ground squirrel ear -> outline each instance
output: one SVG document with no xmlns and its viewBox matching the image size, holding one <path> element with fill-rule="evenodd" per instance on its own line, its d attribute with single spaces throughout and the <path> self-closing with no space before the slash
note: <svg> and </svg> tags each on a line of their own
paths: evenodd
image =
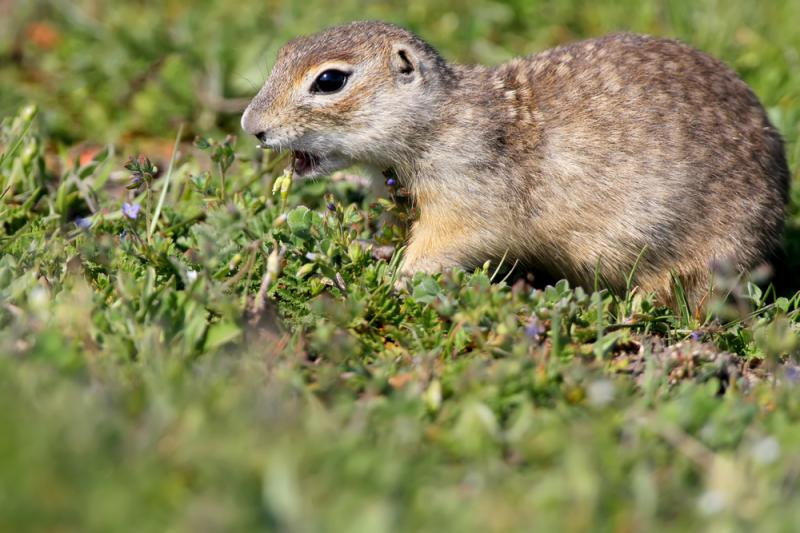
<svg viewBox="0 0 800 533">
<path fill-rule="evenodd" d="M 392 70 L 395 74 L 398 80 L 403 83 L 407 83 L 415 79 L 420 74 L 420 66 L 419 61 L 416 55 L 408 46 L 395 46 L 393 50 L 390 62 Z"/>
</svg>

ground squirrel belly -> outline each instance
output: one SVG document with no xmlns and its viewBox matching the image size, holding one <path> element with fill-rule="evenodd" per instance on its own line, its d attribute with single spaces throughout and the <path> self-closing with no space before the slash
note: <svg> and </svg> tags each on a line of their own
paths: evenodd
<svg viewBox="0 0 800 533">
<path fill-rule="evenodd" d="M 242 116 L 242 127 L 271 148 L 293 150 L 296 173 L 311 176 L 325 174 L 357 162 L 393 169 L 412 194 L 420 212 L 405 253 L 403 272 L 436 271 L 455 266 L 470 268 L 504 256 L 580 284 L 592 284 L 597 271 L 612 287 L 622 287 L 635 264 L 637 285 L 670 300 L 672 275 L 679 275 L 696 303 L 709 285 L 713 264 L 728 264 L 747 271 L 765 260 L 781 240 L 789 177 L 782 141 L 754 94 L 734 72 L 718 60 L 676 41 L 622 33 L 575 43 L 493 67 L 456 65 L 446 62 L 430 45 L 406 30 L 383 22 L 356 22 L 290 41 L 282 48 L 270 76 Z"/>
</svg>

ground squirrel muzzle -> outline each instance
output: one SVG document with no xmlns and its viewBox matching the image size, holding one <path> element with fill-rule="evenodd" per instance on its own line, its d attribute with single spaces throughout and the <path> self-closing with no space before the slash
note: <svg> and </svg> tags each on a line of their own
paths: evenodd
<svg viewBox="0 0 800 533">
<path fill-rule="evenodd" d="M 420 208 L 403 261 L 403 273 L 432 272 L 456 266 L 468 268 L 505 257 L 588 286 L 599 276 L 614 288 L 622 288 L 634 266 L 638 286 L 670 301 L 672 277 L 679 276 L 693 303 L 699 302 L 710 283 L 714 264 L 727 264 L 745 272 L 765 261 L 780 243 L 787 200 L 789 175 L 782 140 L 750 88 L 724 63 L 677 41 L 630 34 L 617 34 L 571 44 L 493 67 L 456 65 L 446 61 L 430 45 L 407 30 L 382 22 L 356 22 L 290 41 L 281 49 L 271 74 L 242 117 L 242 127 L 269 148 L 292 150 L 296 175 L 319 176 L 358 163 L 393 169 Z"/>
</svg>

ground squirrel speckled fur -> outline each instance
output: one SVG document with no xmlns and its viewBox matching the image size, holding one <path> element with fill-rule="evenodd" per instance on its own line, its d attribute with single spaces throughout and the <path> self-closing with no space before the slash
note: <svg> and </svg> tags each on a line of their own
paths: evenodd
<svg viewBox="0 0 800 533">
<path fill-rule="evenodd" d="M 383 22 L 356 22 L 292 40 L 282 48 L 270 76 L 242 116 L 242 127 L 269 148 L 293 150 L 295 173 L 311 176 L 326 174 L 357 162 L 395 170 L 421 211 L 413 227 L 402 267 L 404 274 L 461 266 L 469 268 L 504 256 L 580 284 L 592 285 L 597 272 L 613 287 L 622 287 L 635 265 L 637 285 L 670 301 L 672 276 L 679 275 L 696 304 L 707 288 L 715 262 L 749 270 L 768 258 L 781 241 L 789 177 L 782 140 L 750 88 L 724 63 L 677 41 L 627 34 L 617 34 L 571 44 L 492 67 L 449 64 L 428 44 L 407 30 Z"/>
</svg>

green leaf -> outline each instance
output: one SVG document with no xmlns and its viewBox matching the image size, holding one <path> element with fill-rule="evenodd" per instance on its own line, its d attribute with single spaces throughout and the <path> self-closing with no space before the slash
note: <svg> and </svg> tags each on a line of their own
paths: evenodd
<svg viewBox="0 0 800 533">
<path fill-rule="evenodd" d="M 413 299 L 423 303 L 431 303 L 436 299 L 437 295 L 441 292 L 441 288 L 437 282 L 431 276 L 427 276 L 420 279 L 414 286 L 412 295 Z"/>
<path fill-rule="evenodd" d="M 241 335 L 241 329 L 236 324 L 226 321 L 218 322 L 210 326 L 207 335 L 204 347 L 205 350 L 210 350 L 236 340 Z"/>
<path fill-rule="evenodd" d="M 288 213 L 287 218 L 287 222 L 293 233 L 307 233 L 311 227 L 312 221 L 312 214 L 308 208 L 304 206 L 299 206 Z"/>
</svg>

